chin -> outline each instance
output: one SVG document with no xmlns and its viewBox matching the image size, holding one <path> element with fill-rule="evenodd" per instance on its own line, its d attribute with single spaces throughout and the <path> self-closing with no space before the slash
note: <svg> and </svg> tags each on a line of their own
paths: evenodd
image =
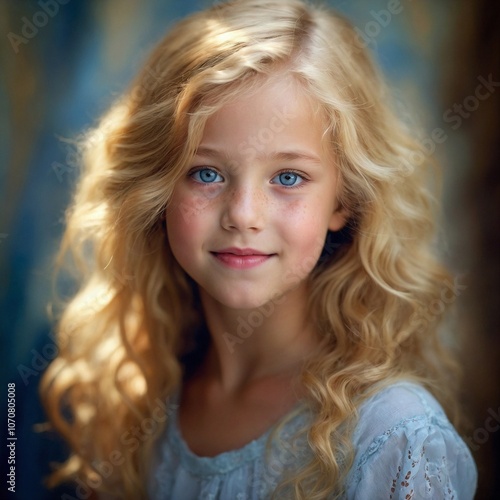
<svg viewBox="0 0 500 500">
<path fill-rule="evenodd" d="M 236 310 L 248 310 L 249 312 L 264 306 L 269 302 L 269 299 L 263 299 L 247 297 L 236 297 L 222 297 L 219 299 L 215 299 L 222 305 L 228 308 Z"/>
<path fill-rule="evenodd" d="M 267 304 L 273 300 L 272 296 L 269 294 L 254 294 L 243 291 L 231 290 L 227 291 L 227 293 L 222 293 L 220 291 L 206 291 L 210 297 L 221 305 L 227 308 L 237 310 L 248 310 L 249 314 L 253 310 L 266 307 Z"/>
</svg>

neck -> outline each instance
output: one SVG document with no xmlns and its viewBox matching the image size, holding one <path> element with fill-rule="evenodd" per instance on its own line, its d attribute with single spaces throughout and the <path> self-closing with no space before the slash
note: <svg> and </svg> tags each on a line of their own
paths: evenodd
<svg viewBox="0 0 500 500">
<path fill-rule="evenodd" d="M 199 290 L 207 324 L 212 340 L 205 367 L 208 376 L 212 376 L 226 392 L 237 392 L 256 379 L 272 376 L 298 374 L 303 363 L 318 345 L 319 339 L 311 324 L 307 311 L 307 290 L 305 285 L 290 292 L 285 296 L 255 309 L 236 310 L 227 307 L 216 301 L 203 290 Z"/>
</svg>

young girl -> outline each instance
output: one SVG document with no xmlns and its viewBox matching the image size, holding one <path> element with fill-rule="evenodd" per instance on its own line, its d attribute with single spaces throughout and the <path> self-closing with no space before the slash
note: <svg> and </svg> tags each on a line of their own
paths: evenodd
<svg viewBox="0 0 500 500">
<path fill-rule="evenodd" d="M 81 288 L 64 311 L 59 324 L 60 352 L 44 376 L 41 389 L 50 420 L 69 442 L 73 455 L 52 475 L 52 483 L 75 479 L 79 496 L 170 499 L 348 498 L 352 499 L 473 498 L 477 474 L 470 453 L 441 408 L 454 418 L 456 369 L 435 333 L 440 314 L 424 314 L 432 304 L 448 304 L 453 282 L 429 251 L 433 231 L 431 198 L 424 184 L 426 157 L 388 108 L 386 91 L 350 24 L 332 12 L 294 0 L 239 0 L 216 5 L 177 24 L 155 50 L 130 89 L 89 136 L 83 151 L 83 172 L 68 218 L 61 256 L 70 250 L 82 272 Z"/>
</svg>

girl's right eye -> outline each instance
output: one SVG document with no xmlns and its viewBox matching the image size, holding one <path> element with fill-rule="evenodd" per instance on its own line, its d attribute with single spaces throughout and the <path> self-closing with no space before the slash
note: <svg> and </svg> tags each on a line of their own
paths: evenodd
<svg viewBox="0 0 500 500">
<path fill-rule="evenodd" d="M 191 172 L 189 175 L 192 178 L 197 182 L 205 184 L 222 182 L 224 180 L 220 174 L 215 170 L 211 168 L 203 167 Z"/>
</svg>

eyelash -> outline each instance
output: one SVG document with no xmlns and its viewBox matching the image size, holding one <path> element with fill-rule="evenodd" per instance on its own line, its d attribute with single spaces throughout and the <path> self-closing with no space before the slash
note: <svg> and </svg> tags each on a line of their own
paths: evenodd
<svg viewBox="0 0 500 500">
<path fill-rule="evenodd" d="M 211 167 L 201 166 L 203 167 L 196 167 L 193 169 L 188 173 L 188 177 L 193 178 L 196 173 L 206 170 L 210 170 L 218 175 L 222 176 L 217 170 Z M 216 184 L 218 183 L 210 183 L 198 181 L 194 180 L 199 184 L 205 185 Z"/>
<path fill-rule="evenodd" d="M 281 184 L 277 184 L 287 189 L 296 189 L 302 187 L 304 183 L 309 181 L 305 175 L 305 174 L 297 170 L 291 169 L 285 169 L 276 173 L 273 179 L 281 175 L 286 173 L 290 173 L 296 175 L 301 178 L 301 182 L 295 185 L 288 186 Z M 195 174 L 204 170 L 209 170 L 223 177 L 215 168 L 211 167 L 196 167 L 189 172 L 188 175 L 192 179 Z M 219 183 L 213 183 L 203 182 L 195 180 L 199 184 L 206 185 L 215 184 Z"/>
<path fill-rule="evenodd" d="M 286 188 L 287 189 L 297 189 L 303 186 L 308 180 L 304 173 L 301 172 L 293 169 L 285 169 L 276 173 L 276 175 L 272 178 L 274 178 L 286 173 L 291 173 L 301 178 L 301 182 L 295 185 L 289 186 L 283 185 L 279 185 Z"/>
</svg>

